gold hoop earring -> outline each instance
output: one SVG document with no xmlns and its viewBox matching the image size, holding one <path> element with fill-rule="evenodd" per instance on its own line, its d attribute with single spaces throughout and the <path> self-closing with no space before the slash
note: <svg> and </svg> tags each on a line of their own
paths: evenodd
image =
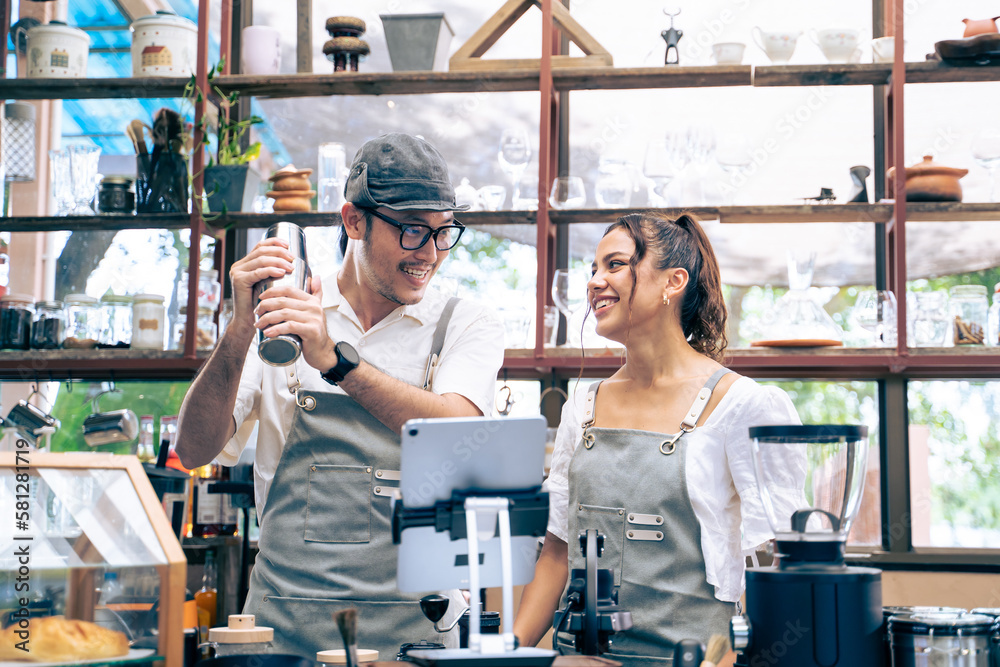
<svg viewBox="0 0 1000 667">
<path fill-rule="evenodd" d="M 670 302 L 670 299 L 666 296 L 664 296 L 663 299 L 663 305 L 668 306 L 669 306 Z"/>
</svg>

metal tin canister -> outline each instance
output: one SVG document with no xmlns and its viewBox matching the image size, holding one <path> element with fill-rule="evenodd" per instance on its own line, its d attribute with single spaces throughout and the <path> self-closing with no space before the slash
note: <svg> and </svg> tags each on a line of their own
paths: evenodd
<svg viewBox="0 0 1000 667">
<path fill-rule="evenodd" d="M 132 187 L 133 179 L 123 176 L 109 176 L 102 179 L 98 193 L 98 213 L 104 215 L 135 215 L 135 193 Z"/>
<path fill-rule="evenodd" d="M 311 275 L 307 260 L 304 230 L 293 223 L 284 221 L 273 224 L 266 232 L 264 238 L 279 238 L 287 243 L 289 252 L 293 257 L 293 270 L 281 278 L 262 280 L 253 287 L 254 302 L 259 303 L 261 293 L 272 287 L 289 286 L 308 292 Z M 298 336 L 287 334 L 270 337 L 265 336 L 262 329 L 258 333 L 258 354 L 265 363 L 274 366 L 285 366 L 294 362 L 301 355 L 301 341 Z"/>
<path fill-rule="evenodd" d="M 927 613 L 919 614 L 892 616 L 889 620 L 893 667 L 989 667 L 990 637 L 994 619 L 988 616 L 975 614 Z"/>
</svg>

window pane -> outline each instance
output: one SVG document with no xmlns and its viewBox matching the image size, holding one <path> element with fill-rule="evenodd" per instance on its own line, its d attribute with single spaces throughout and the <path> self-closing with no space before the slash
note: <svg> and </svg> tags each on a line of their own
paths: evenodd
<svg viewBox="0 0 1000 667">
<path fill-rule="evenodd" d="M 1000 381 L 967 382 L 969 381 L 913 381 L 908 386 L 909 423 L 910 495 L 913 541 L 915 547 L 995 548 L 1000 541 L 1000 460 L 1000 430 L 996 417 L 1000 412 Z"/>
</svg>

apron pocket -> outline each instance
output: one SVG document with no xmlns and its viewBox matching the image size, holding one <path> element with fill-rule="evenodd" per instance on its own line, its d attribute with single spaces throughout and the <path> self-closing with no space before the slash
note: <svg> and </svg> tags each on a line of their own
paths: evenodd
<svg viewBox="0 0 1000 667">
<path fill-rule="evenodd" d="M 579 504 L 577 508 L 577 535 L 588 529 L 595 529 L 605 536 L 603 553 L 598 560 L 598 569 L 607 569 L 612 568 L 614 572 L 614 586 L 620 586 L 622 576 L 624 531 L 625 527 L 625 510 L 621 508 L 612 508 Z M 579 550 L 578 536 L 571 536 L 570 549 Z"/>
<path fill-rule="evenodd" d="M 304 534 L 305 541 L 339 543 L 362 543 L 370 541 L 371 529 L 371 466 L 362 466 L 313 464 L 309 467 Z"/>
</svg>

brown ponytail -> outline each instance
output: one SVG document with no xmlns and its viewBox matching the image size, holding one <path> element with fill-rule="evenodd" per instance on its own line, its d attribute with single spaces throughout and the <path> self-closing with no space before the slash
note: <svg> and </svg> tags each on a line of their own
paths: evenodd
<svg viewBox="0 0 1000 667">
<path fill-rule="evenodd" d="M 625 229 L 635 244 L 636 250 L 629 263 L 634 287 L 637 274 L 636 267 L 648 253 L 652 256 L 655 269 L 683 268 L 689 273 L 689 280 L 680 305 L 680 319 L 683 332 L 693 349 L 717 361 L 721 361 L 727 344 L 726 327 L 727 313 L 721 288 L 721 278 L 717 260 L 709 240 L 695 217 L 687 213 L 674 220 L 654 211 L 625 215 L 605 230 L 605 235 L 616 229 Z"/>
</svg>

